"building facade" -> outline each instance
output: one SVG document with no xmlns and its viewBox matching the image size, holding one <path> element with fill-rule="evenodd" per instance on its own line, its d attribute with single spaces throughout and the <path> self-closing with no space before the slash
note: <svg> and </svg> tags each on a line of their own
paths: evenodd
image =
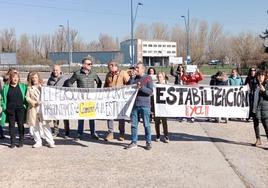
<svg viewBox="0 0 268 188">
<path fill-rule="evenodd" d="M 177 55 L 177 43 L 175 42 L 163 41 L 151 41 L 138 39 L 134 39 L 133 43 L 134 49 L 134 64 L 138 62 L 142 62 L 146 65 L 151 66 L 167 66 L 169 61 L 169 57 L 176 57 Z M 120 50 L 122 54 L 123 62 L 125 64 L 131 64 L 131 40 L 127 40 L 120 43 Z"/>
</svg>

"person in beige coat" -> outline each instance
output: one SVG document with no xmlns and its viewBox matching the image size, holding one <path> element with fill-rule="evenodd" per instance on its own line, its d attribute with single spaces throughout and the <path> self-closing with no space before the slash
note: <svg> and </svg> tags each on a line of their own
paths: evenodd
<svg viewBox="0 0 268 188">
<path fill-rule="evenodd" d="M 109 71 L 106 76 L 104 87 L 116 87 L 120 86 L 127 85 L 128 81 L 129 81 L 130 77 L 127 71 L 121 70 L 119 70 L 118 64 L 116 61 L 112 60 L 110 60 L 110 62 L 108 64 L 108 69 Z M 113 129 L 113 120 L 107 120 L 108 132 L 106 136 L 105 140 L 108 141 L 112 140 L 114 138 Z M 120 135 L 118 140 L 122 141 L 124 140 L 125 128 L 125 120 L 123 119 L 119 119 L 119 129 Z"/>
<path fill-rule="evenodd" d="M 43 83 L 42 78 L 41 78 L 39 73 L 37 72 L 31 72 L 29 76 L 28 87 L 28 89 L 26 95 L 26 99 L 29 105 L 28 104 L 27 115 L 27 122 L 29 126 L 33 127 L 33 134 L 35 142 L 35 143 L 32 148 L 37 148 L 42 146 L 42 140 L 41 138 L 42 132 L 45 139 L 51 148 L 55 147 L 55 145 L 51 131 L 49 123 L 49 121 L 44 121 L 41 116 L 40 109 L 40 101 L 41 87 Z"/>
</svg>

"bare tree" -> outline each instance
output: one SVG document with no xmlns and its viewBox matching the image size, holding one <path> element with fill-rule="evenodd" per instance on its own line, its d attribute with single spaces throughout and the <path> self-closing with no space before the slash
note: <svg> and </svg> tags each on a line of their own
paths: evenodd
<svg viewBox="0 0 268 188">
<path fill-rule="evenodd" d="M 21 64 L 32 64 L 32 49 L 31 45 L 30 40 L 27 34 L 22 34 L 20 37 L 17 49 L 17 54 L 18 62 Z"/>
<path fill-rule="evenodd" d="M 257 36 L 250 33 L 240 33 L 240 35 L 236 37 L 233 38 L 231 44 L 232 51 L 236 60 L 236 64 L 240 64 L 242 68 L 245 67 L 247 67 L 251 65 L 255 65 L 259 63 L 264 60 L 264 54 L 262 46 L 262 40 Z"/>
<path fill-rule="evenodd" d="M 15 29 L 13 28 L 9 28 L 11 29 L 5 29 L 2 31 L 1 32 L 0 40 L 1 46 L 1 51 L 4 52 L 15 52 L 16 50 L 16 40 Z"/>
<path fill-rule="evenodd" d="M 136 27 L 135 34 L 135 38 L 146 40 L 148 40 L 150 36 L 149 31 L 149 26 L 145 24 L 140 24 Z"/>
<path fill-rule="evenodd" d="M 225 52 L 223 51 L 224 45 L 225 35 L 224 35 L 222 27 L 219 23 L 213 23 L 211 27 L 210 31 L 208 35 L 207 46 L 207 50 L 206 54 L 209 60 L 215 59 L 215 58 L 219 59 L 219 58 L 223 56 L 221 55 Z"/>
<path fill-rule="evenodd" d="M 49 57 L 48 56 L 49 52 L 52 52 L 52 43 L 51 36 L 48 34 L 46 34 L 41 37 L 41 38 L 43 49 L 44 56 L 45 60 L 48 60 Z"/>
<path fill-rule="evenodd" d="M 105 51 L 113 51 L 118 50 L 118 47 L 117 47 L 115 39 L 114 39 L 110 36 L 106 34 L 102 34 L 102 32 L 99 36 L 99 42 L 100 50 Z"/>
<path fill-rule="evenodd" d="M 166 25 L 162 23 L 153 23 L 151 26 L 151 32 L 152 36 L 150 38 L 154 40 L 169 40 L 169 33 L 167 25 Z"/>
</svg>

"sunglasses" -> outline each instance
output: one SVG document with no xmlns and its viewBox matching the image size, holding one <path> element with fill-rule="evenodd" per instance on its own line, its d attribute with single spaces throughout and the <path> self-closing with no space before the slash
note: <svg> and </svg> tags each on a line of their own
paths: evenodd
<svg viewBox="0 0 268 188">
<path fill-rule="evenodd" d="M 85 62 L 85 66 L 86 65 L 92 66 L 94 64 L 90 63 L 86 64 Z"/>
</svg>

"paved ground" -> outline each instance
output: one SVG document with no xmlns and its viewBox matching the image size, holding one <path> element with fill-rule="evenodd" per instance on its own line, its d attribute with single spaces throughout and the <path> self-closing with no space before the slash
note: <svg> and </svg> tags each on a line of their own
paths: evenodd
<svg viewBox="0 0 268 188">
<path fill-rule="evenodd" d="M 45 146 L 41 148 L 35 149 L 31 148 L 33 141 L 27 139 L 24 148 L 19 148 L 11 149 L 7 147 L 9 140 L 1 141 L 0 150 L 0 187 L 113 187 L 214 187 L 220 187 L 224 188 L 231 187 L 268 187 L 268 144 L 264 136 L 264 132 L 262 126 L 261 128 L 263 147 L 256 148 L 251 146 L 251 143 L 255 141 L 252 123 L 231 121 L 227 124 L 219 124 L 199 121 L 194 123 L 180 123 L 177 121 L 169 120 L 169 128 L 171 141 L 168 145 L 162 142 L 153 142 L 153 148 L 150 152 L 144 149 L 145 142 L 143 137 L 144 129 L 140 125 L 139 134 L 141 135 L 138 143 L 140 147 L 132 150 L 125 150 L 124 148 L 129 142 L 129 140 L 122 142 L 115 140 L 111 142 L 106 142 L 102 140 L 96 141 L 89 139 L 89 135 L 87 130 L 83 141 L 75 141 L 71 139 L 56 138 L 56 148 L 51 149 Z M 106 121 L 97 121 L 96 125 L 97 131 L 103 138 L 106 130 Z M 72 121 L 72 136 L 75 136 L 76 125 L 77 121 Z M 130 126 L 128 123 L 126 132 L 130 134 Z M 154 125 L 151 131 L 155 134 Z"/>
</svg>

